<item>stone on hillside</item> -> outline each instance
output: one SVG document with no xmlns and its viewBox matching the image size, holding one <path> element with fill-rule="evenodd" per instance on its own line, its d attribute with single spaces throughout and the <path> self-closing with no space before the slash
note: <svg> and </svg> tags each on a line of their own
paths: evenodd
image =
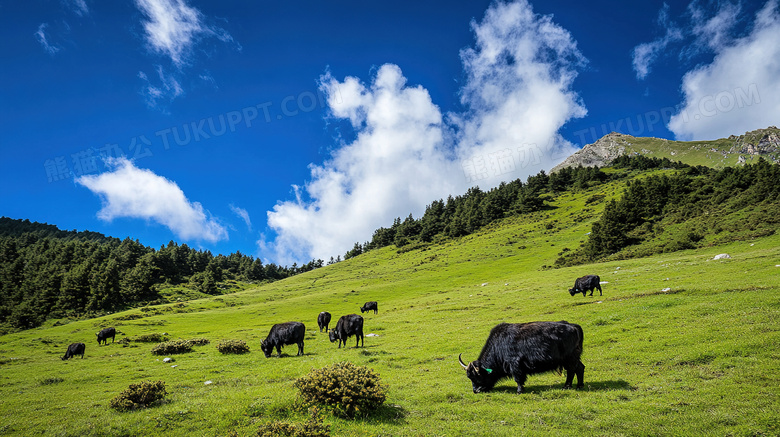
<svg viewBox="0 0 780 437">
<path fill-rule="evenodd" d="M 714 257 L 713 260 L 730 259 L 731 259 L 730 255 L 723 253 L 724 254 L 719 254 Z"/>
</svg>

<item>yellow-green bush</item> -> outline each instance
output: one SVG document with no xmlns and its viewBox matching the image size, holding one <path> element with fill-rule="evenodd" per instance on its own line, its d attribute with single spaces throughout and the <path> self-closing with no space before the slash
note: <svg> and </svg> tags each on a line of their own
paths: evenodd
<svg viewBox="0 0 780 437">
<path fill-rule="evenodd" d="M 192 342 L 185 340 L 176 340 L 160 343 L 153 347 L 151 353 L 157 355 L 162 355 L 177 354 L 184 353 L 192 351 Z"/>
<path fill-rule="evenodd" d="M 331 407 L 335 415 L 347 418 L 352 418 L 359 414 L 365 414 L 380 407 L 386 398 L 385 387 L 381 382 L 378 374 L 371 369 L 348 362 L 341 362 L 320 369 L 316 369 L 295 381 L 294 386 L 300 390 L 300 395 L 303 401 L 308 404 L 318 404 Z"/>
<path fill-rule="evenodd" d="M 195 346 L 200 346 L 210 344 L 210 340 L 209 340 L 205 338 L 195 338 L 189 340 L 192 345 Z"/>
<path fill-rule="evenodd" d="M 222 340 L 217 346 L 218 351 L 223 354 L 240 354 L 249 352 L 249 348 L 245 341 L 241 340 Z"/>
<path fill-rule="evenodd" d="M 120 411 L 126 411 L 128 410 L 147 407 L 152 404 L 163 399 L 167 393 L 164 381 L 144 381 L 137 384 L 132 384 L 125 390 L 110 401 L 110 407 Z"/>
<path fill-rule="evenodd" d="M 149 334 L 145 334 L 139 335 L 133 338 L 132 337 L 132 341 L 137 342 L 157 343 L 164 342 L 168 341 L 168 337 L 163 334 L 157 333 L 151 333 Z"/>
</svg>

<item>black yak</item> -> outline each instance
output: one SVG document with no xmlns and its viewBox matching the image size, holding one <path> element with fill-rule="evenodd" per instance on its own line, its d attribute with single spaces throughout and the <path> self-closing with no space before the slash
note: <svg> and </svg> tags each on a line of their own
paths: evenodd
<svg viewBox="0 0 780 437">
<path fill-rule="evenodd" d="M 349 314 L 341 317 L 338 321 L 335 329 L 329 330 L 329 338 L 331 342 L 339 341 L 338 347 L 341 348 L 342 342 L 346 346 L 346 341 L 350 336 L 355 335 L 356 337 L 356 349 L 359 343 L 363 347 L 363 317 L 356 314 Z"/>
<path fill-rule="evenodd" d="M 502 323 L 493 328 L 478 358 L 467 365 L 463 361 L 460 354 L 458 359 L 472 383 L 474 393 L 489 391 L 499 380 L 511 376 L 517 384 L 517 393 L 521 394 L 528 375 L 565 369 L 567 373 L 565 387 L 570 389 L 575 373 L 578 381 L 577 388 L 581 388 L 583 384 L 585 367 L 580 360 L 583 344 L 583 331 L 579 325 L 562 322 L 535 322 L 516 324 Z"/>
<path fill-rule="evenodd" d="M 331 315 L 329 312 L 323 311 L 318 315 L 317 322 L 320 332 L 323 332 L 323 329 L 326 333 L 328 331 L 330 320 L 331 322 Z"/>
<path fill-rule="evenodd" d="M 590 291 L 590 296 L 593 296 L 594 289 L 598 289 L 601 297 L 602 291 L 600 284 L 600 277 L 597 275 L 587 275 L 576 279 L 575 283 L 573 288 L 569 289 L 570 296 L 573 296 L 580 292 L 581 292 L 585 298 L 587 291 Z"/>
<path fill-rule="evenodd" d="M 82 360 L 84 358 L 85 350 L 85 344 L 80 342 L 76 343 L 73 343 L 69 345 L 64 356 L 60 360 L 67 360 L 77 355 L 81 355 Z"/>
<path fill-rule="evenodd" d="M 113 343 L 115 338 L 116 332 L 115 328 L 111 327 L 107 328 L 103 328 L 100 332 L 96 334 L 99 346 L 101 343 L 106 344 L 109 337 L 111 338 Z"/>
<path fill-rule="evenodd" d="M 268 359 L 275 347 L 279 358 L 281 355 L 281 347 L 285 345 L 298 344 L 298 351 L 297 355 L 300 356 L 304 354 L 304 347 L 305 325 L 300 322 L 288 322 L 273 325 L 266 339 L 261 342 L 261 349 Z"/>
<path fill-rule="evenodd" d="M 361 313 L 367 312 L 373 310 L 376 315 L 378 311 L 378 305 L 376 301 L 368 301 L 370 302 L 366 302 L 361 308 L 360 307 Z"/>
</svg>

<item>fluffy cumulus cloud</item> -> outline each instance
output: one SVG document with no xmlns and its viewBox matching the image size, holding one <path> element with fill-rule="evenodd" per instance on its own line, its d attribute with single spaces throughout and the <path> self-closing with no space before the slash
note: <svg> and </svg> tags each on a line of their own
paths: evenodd
<svg viewBox="0 0 780 437">
<path fill-rule="evenodd" d="M 183 240 L 215 242 L 228 239 L 227 230 L 208 215 L 199 202 L 190 202 L 176 183 L 145 169 L 139 169 L 130 161 L 124 158 L 111 161 L 112 170 L 98 175 L 89 175 L 78 178 L 76 182 L 101 197 L 103 204 L 97 216 L 103 220 L 110 221 L 116 218 L 138 218 L 154 221 L 167 227 Z"/>
<path fill-rule="evenodd" d="M 584 115 L 586 110 L 571 87 L 577 68 L 585 62 L 570 34 L 547 17 L 534 14 L 526 0 L 511 3 L 497 3 L 489 9 L 481 23 L 471 23 L 476 39 L 475 47 L 460 53 L 468 80 L 462 90 L 462 101 L 467 110 L 460 114 L 442 114 L 424 87 L 408 83 L 399 66 L 391 64 L 382 65 L 368 84 L 355 77 L 335 78 L 328 74 L 321 78 L 321 86 L 332 117 L 348 122 L 355 131 L 355 141 L 340 145 L 322 165 L 311 165 L 311 179 L 302 186 L 294 186 L 296 199 L 278 203 L 268 214 L 268 224 L 277 234 L 273 241 L 262 240 L 257 243 L 262 255 L 280 264 L 328 258 L 346 252 L 356 242 L 371 240 L 374 229 L 390 225 L 391 217 L 420 216 L 431 201 L 452 194 L 458 195 L 474 184 L 486 190 L 505 180 L 520 178 L 551 167 L 574 150 L 557 133 L 567 119 Z"/>
<path fill-rule="evenodd" d="M 321 84 L 334 117 L 348 119 L 357 132 L 356 140 L 339 148 L 324 165 L 311 165 L 311 180 L 303 187 L 296 187 L 296 200 L 278 203 L 268 214 L 268 225 L 277 232 L 276 240 L 270 244 L 260 242 L 270 253 L 264 254 L 279 263 L 299 262 L 314 258 L 324 259 L 345 252 L 358 239 L 369 240 L 373 230 L 385 224 L 389 217 L 414 211 L 419 213 L 426 203 L 453 190 L 455 184 L 450 180 L 455 165 L 445 158 L 441 113 L 424 88 L 408 85 L 399 67 L 387 63 L 379 69 L 371 85 L 367 86 L 352 76 L 341 82 L 328 75 L 322 78 Z"/>
<path fill-rule="evenodd" d="M 750 32 L 742 38 L 730 39 L 722 34 L 717 40 L 718 44 L 712 45 L 715 55 L 711 63 L 700 66 L 685 74 L 682 81 L 683 102 L 679 112 L 672 117 L 668 127 L 680 140 L 700 140 L 721 138 L 733 134 L 777 124 L 780 119 L 780 62 L 780 17 L 777 0 L 771 0 L 755 15 Z"/>
<path fill-rule="evenodd" d="M 476 172 L 472 177 L 482 187 L 492 187 L 505 180 L 508 170 L 514 169 L 524 175 L 534 174 L 541 170 L 548 170 L 575 151 L 575 147 L 557 133 L 568 120 L 585 116 L 587 110 L 572 87 L 578 68 L 586 63 L 570 33 L 552 21 L 551 17 L 534 14 L 530 5 L 525 0 L 512 3 L 497 3 L 487 11 L 482 23 L 473 22 L 472 26 L 476 39 L 475 47 L 460 52 L 467 80 L 461 92 L 461 101 L 468 109 L 464 114 L 450 114 L 458 135 L 457 154 L 467 165 L 464 170 Z"/>
</svg>

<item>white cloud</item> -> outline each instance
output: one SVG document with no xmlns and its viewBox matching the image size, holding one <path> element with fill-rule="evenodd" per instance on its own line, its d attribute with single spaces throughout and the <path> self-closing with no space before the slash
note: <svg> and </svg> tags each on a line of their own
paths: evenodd
<svg viewBox="0 0 780 437">
<path fill-rule="evenodd" d="M 665 34 L 661 37 L 651 42 L 640 44 L 634 48 L 632 55 L 632 63 L 638 79 L 645 79 L 651 71 L 651 66 L 670 44 L 682 40 L 684 36 L 682 30 L 672 23 L 669 17 L 669 5 L 664 3 L 657 19 L 658 25 L 665 29 Z"/>
<path fill-rule="evenodd" d="M 247 227 L 251 232 L 252 229 L 252 225 L 250 217 L 248 211 L 244 209 L 231 204 L 230 206 L 229 204 L 230 209 L 238 216 L 242 219 L 243 219 Z"/>
<path fill-rule="evenodd" d="M 715 56 L 712 62 L 689 71 L 683 78 L 682 87 L 684 98 L 680 111 L 671 118 L 669 128 L 680 140 L 695 140 L 714 139 L 776 124 L 780 118 L 780 62 L 780 17 L 776 0 L 770 0 L 756 15 L 752 29 L 749 34 L 728 44 L 718 44 L 715 48 Z"/>
<path fill-rule="evenodd" d="M 174 65 L 181 67 L 187 63 L 189 54 L 200 37 L 214 36 L 224 42 L 232 41 L 232 37 L 224 30 L 204 23 L 203 14 L 197 9 L 187 5 L 184 0 L 135 0 L 136 5 L 148 19 L 143 23 L 148 43 L 153 50 L 170 58 Z"/>
<path fill-rule="evenodd" d="M 697 40 L 695 45 L 708 47 L 714 50 L 719 50 L 731 42 L 731 31 L 736 26 L 741 10 L 741 5 L 727 2 L 721 4 L 717 13 L 709 19 L 705 10 L 695 1 L 689 5 L 688 10 L 691 16 L 693 24 L 692 34 L 696 36 Z"/>
<path fill-rule="evenodd" d="M 153 84 L 151 79 L 144 72 L 139 71 L 138 76 L 144 83 L 141 93 L 144 97 L 148 106 L 152 108 L 164 108 L 164 104 L 172 102 L 177 97 L 184 95 L 184 91 L 179 81 L 174 74 L 166 72 L 162 66 L 158 65 L 155 68 L 157 75 L 157 81 Z"/>
<path fill-rule="evenodd" d="M 51 55 L 53 55 L 59 51 L 59 48 L 49 43 L 45 30 L 49 25 L 46 23 L 41 23 L 38 28 L 34 35 L 45 51 Z"/>
<path fill-rule="evenodd" d="M 103 220 L 110 221 L 116 218 L 138 218 L 154 221 L 167 227 L 180 238 L 186 240 L 201 240 L 213 243 L 228 238 L 227 230 L 213 219 L 209 217 L 199 202 L 190 202 L 176 183 L 145 169 L 139 169 L 129 160 L 122 158 L 108 161 L 113 166 L 113 170 L 99 175 L 88 175 L 77 178 L 76 182 L 100 196 L 103 204 L 97 216 Z"/>
<path fill-rule="evenodd" d="M 371 85 L 367 87 L 351 76 L 340 82 L 327 74 L 322 79 L 322 88 L 334 117 L 349 119 L 358 133 L 356 141 L 339 148 L 324 165 L 311 165 L 312 180 L 303 188 L 295 187 L 296 200 L 278 203 L 268 214 L 268 225 L 278 233 L 274 243 L 259 243 L 268 247 L 266 255 L 281 264 L 306 261 L 313 258 L 325 259 L 343 253 L 357 241 L 370 239 L 373 231 L 395 216 L 412 212 L 420 213 L 425 204 L 454 190 L 453 173 L 456 167 L 444 157 L 441 113 L 431 100 L 428 91 L 419 86 L 408 86 L 399 67 L 388 63 L 379 69 Z"/>
<path fill-rule="evenodd" d="M 568 120 L 585 116 L 587 110 L 572 87 L 578 68 L 587 62 L 569 32 L 553 22 L 551 17 L 535 15 L 527 1 L 523 0 L 507 4 L 499 2 L 489 9 L 481 23 L 471 22 L 476 38 L 476 47 L 464 50 L 460 53 L 468 80 L 461 91 L 461 101 L 469 110 L 463 114 L 449 114 L 459 132 L 457 148 L 458 156 L 462 159 L 485 156 L 509 150 L 519 158 L 516 163 L 524 175 L 534 174 L 541 170 L 548 170 L 577 149 L 556 133 Z M 483 188 L 496 186 L 504 178 L 500 171 L 492 171 L 487 181 L 479 183 Z"/>
<path fill-rule="evenodd" d="M 484 190 L 497 185 L 501 179 L 515 179 L 549 168 L 567 156 L 565 152 L 550 158 L 553 152 L 571 148 L 556 132 L 569 118 L 584 116 L 585 109 L 571 88 L 577 67 L 585 62 L 568 32 L 552 22 L 551 18 L 534 14 L 527 1 L 521 0 L 511 4 L 497 3 L 488 10 L 483 21 L 472 25 L 476 38 L 476 47 L 461 53 L 468 80 L 462 91 L 462 102 L 468 109 L 464 114 L 448 114 L 446 121 L 425 88 L 408 84 L 399 66 L 391 64 L 381 66 L 369 85 L 357 78 L 347 77 L 341 81 L 327 74 L 320 79 L 332 117 L 349 121 L 356 133 L 355 141 L 340 146 L 322 165 L 311 165 L 311 180 L 301 187 L 293 185 L 295 200 L 280 202 L 268 214 L 268 225 L 277 233 L 274 241 L 260 240 L 257 245 L 262 255 L 281 265 L 344 254 L 356 242 L 370 240 L 375 229 L 389 225 L 394 217 L 419 216 L 433 200 L 463 193 L 469 186 L 479 184 Z M 488 162 L 492 154 L 509 151 L 498 168 L 488 167 L 487 174 L 467 179 L 466 168 L 476 157 Z M 531 159 L 523 160 L 531 152 Z"/>
<path fill-rule="evenodd" d="M 63 0 L 66 6 L 70 8 L 76 15 L 80 16 L 89 15 L 89 9 L 87 5 L 85 0 Z"/>
</svg>

